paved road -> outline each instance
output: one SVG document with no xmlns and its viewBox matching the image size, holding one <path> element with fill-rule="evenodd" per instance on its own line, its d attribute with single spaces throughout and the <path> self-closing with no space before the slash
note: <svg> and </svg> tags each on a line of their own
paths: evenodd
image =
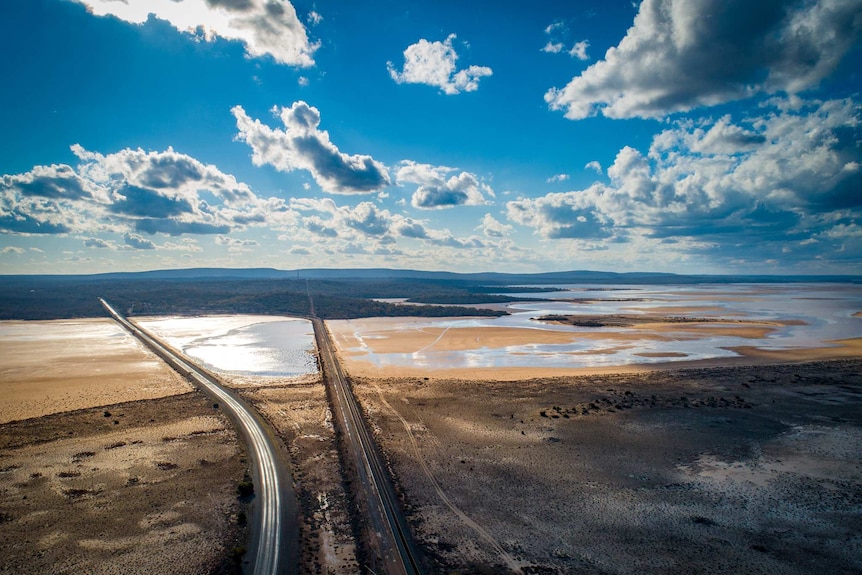
<svg viewBox="0 0 862 575">
<path fill-rule="evenodd" d="M 241 435 L 245 438 L 252 461 L 252 470 L 255 487 L 254 505 L 257 521 L 252 526 L 252 543 L 250 547 L 249 568 L 244 572 L 256 575 L 272 575 L 296 572 L 298 568 L 298 511 L 291 479 L 275 446 L 274 441 L 252 408 L 232 393 L 228 391 L 204 371 L 176 354 L 141 328 L 120 315 L 107 301 L 99 299 L 113 318 L 175 369 L 187 377 L 215 400 L 231 415 Z"/>
<path fill-rule="evenodd" d="M 324 378 L 331 391 L 334 412 L 352 456 L 364 501 L 361 502 L 372 530 L 370 534 L 372 550 L 379 556 L 380 564 L 372 566 L 379 575 L 381 570 L 390 575 L 417 575 L 421 573 L 416 550 L 406 520 L 401 512 L 388 472 L 365 424 L 363 416 L 334 352 L 330 337 L 322 320 L 312 317 Z"/>
</svg>

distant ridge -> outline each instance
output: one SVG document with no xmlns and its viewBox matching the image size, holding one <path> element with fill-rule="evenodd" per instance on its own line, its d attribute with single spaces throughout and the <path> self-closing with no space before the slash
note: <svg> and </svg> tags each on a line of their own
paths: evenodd
<svg viewBox="0 0 862 575">
<path fill-rule="evenodd" d="M 381 268 L 342 269 L 314 268 L 283 270 L 272 268 L 190 268 L 157 270 L 138 272 L 116 272 L 82 275 L 0 275 L 0 280 L 76 280 L 80 281 L 147 280 L 185 281 L 198 280 L 310 279 L 319 280 L 424 280 L 500 284 L 620 284 L 624 285 L 647 284 L 743 283 L 791 283 L 804 282 L 821 283 L 828 282 L 851 283 L 862 283 L 861 275 L 707 275 L 703 274 L 689 275 L 655 272 L 613 272 L 581 270 L 535 273 L 505 273 L 495 272 L 461 273 L 438 271 L 404 270 Z"/>
</svg>

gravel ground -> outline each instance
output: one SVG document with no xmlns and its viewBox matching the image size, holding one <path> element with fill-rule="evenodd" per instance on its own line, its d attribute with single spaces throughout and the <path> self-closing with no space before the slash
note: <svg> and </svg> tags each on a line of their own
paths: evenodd
<svg viewBox="0 0 862 575">
<path fill-rule="evenodd" d="M 862 368 L 862 361 L 849 360 L 792 365 L 717 368 L 505 382 L 412 379 L 360 380 L 354 385 L 393 469 L 431 573 L 506 572 L 509 558 L 525 573 L 694 574 L 768 573 L 785 574 L 862 573 Z"/>
<path fill-rule="evenodd" d="M 232 572 L 232 553 L 246 540 L 241 518 L 245 506 L 237 499 L 236 487 L 247 468 L 237 438 L 227 418 L 200 393 L 192 392 L 170 397 L 85 409 L 0 425 L 0 573 L 188 574 Z"/>
</svg>

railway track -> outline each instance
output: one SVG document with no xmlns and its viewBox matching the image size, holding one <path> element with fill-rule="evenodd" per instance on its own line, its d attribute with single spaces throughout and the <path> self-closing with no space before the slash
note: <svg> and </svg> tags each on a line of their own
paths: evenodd
<svg viewBox="0 0 862 575">
<path fill-rule="evenodd" d="M 324 378 L 331 391 L 334 415 L 339 424 L 355 467 L 361 495 L 369 526 L 372 551 L 378 555 L 379 564 L 372 566 L 383 570 L 390 575 L 417 575 L 422 573 L 417 551 L 406 520 L 401 512 L 389 473 L 366 425 L 364 417 L 334 351 L 329 334 L 322 320 L 312 317 Z"/>
</svg>

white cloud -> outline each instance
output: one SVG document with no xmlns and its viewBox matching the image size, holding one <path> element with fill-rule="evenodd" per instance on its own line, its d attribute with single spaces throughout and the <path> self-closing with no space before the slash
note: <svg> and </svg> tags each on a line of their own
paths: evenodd
<svg viewBox="0 0 862 575">
<path fill-rule="evenodd" d="M 319 45 L 309 42 L 306 29 L 299 20 L 293 5 L 285 0 L 74 0 L 85 5 L 90 12 L 97 16 L 111 15 L 130 23 L 139 24 L 145 23 L 151 14 L 157 18 L 168 22 L 178 30 L 211 41 L 218 37 L 242 42 L 245 46 L 247 54 L 251 57 L 271 56 L 278 63 L 295 66 L 306 67 L 314 65 L 313 54 Z M 308 16 L 313 23 L 317 23 L 311 15 L 317 12 L 313 12 Z"/>
<path fill-rule="evenodd" d="M 390 184 L 389 175 L 384 165 L 367 155 L 346 155 L 330 142 L 328 131 L 319 130 L 320 114 L 317 108 L 310 106 L 305 101 L 298 101 L 288 108 L 272 108 L 279 116 L 286 129 L 274 129 L 250 118 L 241 106 L 235 106 L 232 110 L 239 132 L 236 139 L 246 142 L 253 150 L 252 161 L 257 166 L 268 164 L 281 171 L 287 172 L 299 169 L 307 170 L 324 191 L 337 194 L 356 194 L 376 192 Z"/>
<path fill-rule="evenodd" d="M 603 170 L 601 164 L 597 161 L 594 160 L 589 162 L 584 166 L 585 169 L 589 169 L 593 170 L 599 174 L 603 174 Z"/>
<path fill-rule="evenodd" d="M 195 241 L 188 238 L 183 238 L 183 242 L 179 243 L 167 241 L 156 247 L 160 250 L 175 251 L 197 253 L 204 251 Z M 185 254 L 181 257 L 189 257 L 190 254 Z"/>
<path fill-rule="evenodd" d="M 305 87 L 309 85 L 309 83 L 310 83 L 308 78 L 304 76 L 299 76 L 297 80 L 297 82 L 301 87 Z"/>
<path fill-rule="evenodd" d="M 112 243 L 99 238 L 84 238 L 84 244 L 86 247 L 98 249 L 111 249 L 115 247 L 112 244 Z"/>
<path fill-rule="evenodd" d="M 570 178 L 569 174 L 561 173 L 548 178 L 546 181 L 548 183 L 557 183 L 565 181 Z"/>
<path fill-rule="evenodd" d="M 595 205 L 597 193 L 589 190 L 585 193 L 554 193 L 533 199 L 518 199 L 507 203 L 507 215 L 509 219 L 519 224 L 536 229 L 537 233 L 549 239 L 572 238 L 607 238 L 611 236 L 612 221 L 608 220 Z"/>
<path fill-rule="evenodd" d="M 461 172 L 456 175 L 457 169 L 444 166 L 434 166 L 405 160 L 401 162 L 396 173 L 396 180 L 400 186 L 406 183 L 418 184 L 418 188 L 414 191 L 412 198 L 412 206 L 421 209 L 441 209 L 453 207 L 459 205 L 483 205 L 488 203 L 486 196 L 495 196 L 492 188 L 478 179 L 476 175 L 469 172 Z"/>
<path fill-rule="evenodd" d="M 310 25 L 318 25 L 323 21 L 323 17 L 316 11 L 313 10 L 308 13 L 307 20 Z"/>
<path fill-rule="evenodd" d="M 217 235 L 214 242 L 218 245 L 227 246 L 249 247 L 261 245 L 256 240 L 248 239 L 243 239 L 222 235 Z"/>
<path fill-rule="evenodd" d="M 87 151 L 78 144 L 71 147 L 80 162 L 76 167 L 65 165 L 37 166 L 27 173 L 0 176 L 0 231 L 19 234 L 118 233 L 131 232 L 147 234 L 162 233 L 172 235 L 225 233 L 248 225 L 273 224 L 289 220 L 291 215 L 282 201 L 274 198 L 263 200 L 255 196 L 246 184 L 239 182 L 232 176 L 170 148 L 161 152 L 127 149 L 108 155 Z M 101 244 L 102 240 L 89 237 L 89 247 L 110 247 L 114 244 Z"/>
<path fill-rule="evenodd" d="M 311 237 L 326 242 L 326 245 L 339 251 L 354 250 L 350 253 L 394 253 L 392 246 L 402 239 L 427 245 L 458 249 L 486 247 L 482 239 L 474 236 L 459 238 L 446 229 L 435 229 L 428 227 L 426 222 L 391 212 L 370 202 L 361 202 L 355 206 L 339 206 L 330 198 L 295 198 L 291 203 L 292 207 L 303 214 L 299 222 L 300 229 L 294 231 L 292 235 L 286 234 L 278 238 L 286 241 L 307 240 Z M 500 224 L 500 230 L 506 230 L 508 226 Z"/>
<path fill-rule="evenodd" d="M 604 59 L 591 66 L 562 89 L 552 88 L 544 97 L 553 110 L 565 109 L 567 118 L 580 119 L 599 113 L 612 118 L 660 118 L 667 114 L 744 98 L 760 93 L 797 92 L 815 85 L 832 71 L 862 31 L 859 0 L 823 0 L 816 2 L 801 0 L 763 0 L 753 12 L 751 2 L 719 0 L 692 2 L 677 0 L 644 0 L 632 26 L 619 45 L 608 50 Z"/>
<path fill-rule="evenodd" d="M 643 240 L 668 241 L 725 257 L 736 250 L 780 250 L 776 246 L 817 236 L 823 253 L 840 248 L 837 244 L 827 248 L 822 240 L 839 238 L 826 230 L 845 230 L 862 217 L 862 199 L 858 194 L 862 181 L 860 171 L 844 168 L 860 160 L 862 153 L 855 142 L 862 140 L 862 111 L 849 99 L 771 108 L 761 117 L 735 123 L 728 115 L 700 126 L 686 121 L 655 136 L 647 156 L 628 146 L 620 150 L 613 164 L 607 169 L 610 184 L 596 183 L 586 189 L 507 202 L 509 220 L 534 229 L 536 233 L 548 239 L 569 238 L 631 242 Z"/>
<path fill-rule="evenodd" d="M 19 255 L 25 253 L 25 250 L 22 248 L 14 246 L 4 246 L 0 252 L 0 253 L 5 254 L 14 254 Z"/>
<path fill-rule="evenodd" d="M 251 239 L 243 239 L 230 236 L 219 235 L 215 237 L 215 244 L 221 246 L 225 246 L 228 248 L 228 252 L 234 254 L 251 252 L 260 245 L 258 241 Z"/>
<path fill-rule="evenodd" d="M 156 247 L 154 243 L 138 234 L 126 232 L 123 237 L 125 244 L 134 249 L 143 250 L 152 250 Z"/>
<path fill-rule="evenodd" d="M 404 64 L 400 73 L 391 61 L 386 64 L 391 77 L 398 83 L 417 83 L 438 87 L 446 94 L 450 95 L 477 90 L 480 79 L 493 73 L 490 67 L 472 65 L 467 68 L 456 71 L 456 62 L 458 57 L 452 45 L 456 35 L 452 34 L 443 42 L 436 41 L 432 42 L 423 39 L 404 50 Z"/>
<path fill-rule="evenodd" d="M 381 238 L 389 234 L 395 222 L 400 221 L 404 218 L 398 215 L 393 216 L 388 210 L 380 208 L 373 203 L 367 201 L 361 202 L 354 207 L 346 206 L 338 206 L 331 198 L 294 198 L 291 203 L 293 207 L 304 214 L 299 223 L 312 233 L 323 237 L 338 238 L 353 241 L 365 238 Z"/>
<path fill-rule="evenodd" d="M 551 35 L 554 31 L 565 28 L 565 24 L 562 22 L 554 22 L 546 27 L 544 30 L 545 34 Z"/>
<path fill-rule="evenodd" d="M 547 53 L 560 53 L 564 47 L 562 43 L 555 43 L 549 40 L 546 45 L 540 50 Z"/>
<path fill-rule="evenodd" d="M 582 61 L 588 60 L 587 49 L 589 46 L 589 41 L 585 40 L 580 42 L 575 43 L 572 48 L 568 52 L 570 56 L 575 57 Z"/>
<path fill-rule="evenodd" d="M 511 225 L 501 223 L 490 214 L 486 214 L 483 218 L 482 222 L 478 228 L 482 230 L 485 236 L 491 238 L 502 238 L 508 236 L 513 228 Z"/>
</svg>

